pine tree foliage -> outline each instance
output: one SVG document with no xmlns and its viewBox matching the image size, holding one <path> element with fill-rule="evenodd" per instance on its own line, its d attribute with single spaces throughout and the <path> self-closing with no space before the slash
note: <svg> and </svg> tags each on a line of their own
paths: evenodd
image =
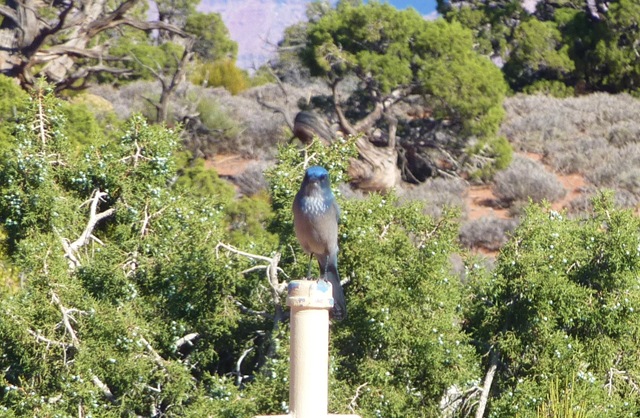
<svg viewBox="0 0 640 418">
<path fill-rule="evenodd" d="M 529 207 L 524 219 L 500 254 L 494 275 L 476 277 L 472 283 L 474 295 L 468 308 L 468 330 L 475 341 L 482 342 L 479 352 L 492 352 L 496 357 L 497 372 L 493 385 L 494 399 L 490 401 L 491 416 L 512 416 L 535 417 L 540 409 L 548 409 L 547 399 L 554 384 L 560 396 L 571 398 L 570 409 L 586 416 L 636 416 L 640 408 L 637 385 L 639 375 L 637 342 L 640 332 L 638 314 L 640 295 L 637 272 L 640 267 L 640 221 L 631 211 L 615 209 L 609 193 L 594 200 L 594 213 L 586 218 L 568 219 L 559 213 L 535 206 Z"/>
<path fill-rule="evenodd" d="M 150 125 L 138 115 L 129 120 L 118 134 L 118 140 L 77 150 L 68 141 L 60 102 L 52 97 L 43 85 L 33 95 L 15 127 L 15 146 L 2 155 L 0 215 L 6 234 L 6 249 L 22 281 L 18 289 L 3 286 L 0 357 L 3 370 L 1 404 L 15 416 L 66 416 L 80 413 L 84 416 L 161 415 L 170 410 L 174 415 L 201 416 L 207 411 L 226 410 L 215 406 L 236 392 L 233 380 L 225 378 L 241 353 L 263 327 L 264 321 L 239 314 L 240 301 L 252 295 L 260 305 L 261 288 L 249 282 L 264 279 L 256 274 L 245 280 L 239 273 L 248 263 L 228 258 L 216 251 L 216 244 L 227 236 L 222 208 L 229 202 L 227 192 L 199 195 L 186 188 L 171 187 L 177 174 L 174 154 L 179 142 L 176 131 Z M 226 408 L 243 409 L 242 404 Z"/>
<path fill-rule="evenodd" d="M 336 185 L 346 179 L 346 161 L 355 154 L 354 140 L 336 142 L 329 148 L 316 143 L 304 151 L 290 145 L 280 151 L 279 165 L 269 174 L 271 209 L 258 200 L 230 201 L 229 191 L 199 165 L 177 171 L 178 132 L 150 124 L 135 115 L 109 140 L 93 146 L 70 142 L 60 102 L 40 85 L 17 120 L 13 147 L 2 155 L 0 215 L 6 235 L 5 251 L 21 280 L 12 287 L 13 277 L 4 276 L 0 304 L 0 365 L 5 372 L 1 379 L 0 407 L 11 416 L 126 416 L 250 416 L 260 413 L 280 413 L 288 411 L 288 327 L 283 295 L 287 278 L 304 277 L 308 260 L 294 239 L 290 207 L 306 164 L 324 164 L 331 170 Z M 463 289 L 449 267 L 448 254 L 455 249 L 457 229 L 449 216 L 437 224 L 417 207 L 400 207 L 392 196 L 355 201 L 343 201 L 341 271 L 348 280 L 352 317 L 348 324 L 333 326 L 331 410 L 382 416 L 427 416 L 437 409 L 444 392 L 451 387 L 473 387 L 478 372 L 476 356 L 460 326 Z M 254 217 L 255 211 L 266 211 L 268 216 Z"/>
</svg>

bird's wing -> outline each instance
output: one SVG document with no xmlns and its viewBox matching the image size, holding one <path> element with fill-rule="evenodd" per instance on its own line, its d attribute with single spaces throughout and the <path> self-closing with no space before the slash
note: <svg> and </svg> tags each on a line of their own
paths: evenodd
<svg viewBox="0 0 640 418">
<path fill-rule="evenodd" d="M 333 210 L 335 211 L 336 219 L 337 222 L 340 223 L 341 211 L 339 206 L 334 198 L 332 202 Z"/>
</svg>

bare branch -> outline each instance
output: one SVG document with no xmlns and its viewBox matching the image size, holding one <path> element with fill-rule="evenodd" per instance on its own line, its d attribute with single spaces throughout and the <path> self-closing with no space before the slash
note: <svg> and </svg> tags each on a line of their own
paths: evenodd
<svg viewBox="0 0 640 418">
<path fill-rule="evenodd" d="M 16 12 L 12 9 L 4 5 L 0 5 L 0 15 L 12 20 L 16 25 L 20 25 L 21 22 L 19 20 Z"/>
<path fill-rule="evenodd" d="M 498 366 L 499 361 L 499 357 L 494 347 L 491 350 L 489 367 L 485 376 L 483 384 L 479 402 L 478 407 L 476 411 L 475 418 L 482 418 L 484 414 L 488 400 L 490 390 L 494 376 Z"/>
<path fill-rule="evenodd" d="M 113 403 L 117 403 L 117 400 L 108 386 L 97 377 L 99 376 L 93 375 L 92 377 L 92 381 L 96 387 L 97 387 L 101 390 L 103 394 L 109 401 Z"/>
<path fill-rule="evenodd" d="M 48 118 L 45 113 L 43 103 L 43 93 L 41 89 L 39 89 L 37 98 L 38 106 L 36 128 L 42 144 L 42 145 L 44 151 L 49 136 L 48 127 L 47 129 L 48 122 Z"/>
<path fill-rule="evenodd" d="M 365 382 L 357 387 L 354 395 L 350 402 L 348 407 L 351 412 L 353 413 L 357 412 L 355 410 L 357 406 L 357 401 L 360 395 L 362 389 L 364 389 L 368 384 L 368 382 Z"/>
<path fill-rule="evenodd" d="M 273 319 L 273 316 L 268 313 L 265 311 L 257 311 L 250 308 L 246 306 L 239 301 L 232 299 L 235 305 L 239 308 L 242 313 L 251 315 L 258 316 L 268 319 Z"/>
<path fill-rule="evenodd" d="M 219 242 L 216 246 L 216 253 L 221 247 L 233 253 L 256 260 L 266 261 L 268 264 L 264 265 L 268 282 L 270 286 L 272 301 L 275 311 L 273 319 L 274 320 L 273 331 L 275 333 L 278 327 L 279 322 L 283 321 L 285 316 L 281 302 L 281 296 L 285 291 L 287 286 L 286 282 L 279 282 L 278 277 L 278 272 L 283 270 L 277 266 L 281 258 L 281 254 L 277 253 L 271 258 L 264 256 L 248 253 L 240 250 L 232 246 Z"/>
<path fill-rule="evenodd" d="M 146 349 L 151 355 L 154 360 L 161 368 L 165 369 L 165 361 L 144 337 L 140 337 L 139 341 L 143 344 Z"/>
<path fill-rule="evenodd" d="M 149 230 L 149 224 L 152 219 L 161 215 L 169 206 L 164 207 L 152 214 L 149 214 L 148 209 L 148 204 L 145 204 L 144 214 L 144 218 L 142 222 L 142 225 L 140 229 L 140 237 L 143 238 L 146 236 Z M 137 147 L 137 142 L 136 145 Z"/>
<path fill-rule="evenodd" d="M 396 138 L 398 122 L 397 118 L 393 117 L 388 117 L 389 127 L 388 139 L 388 143 L 387 147 L 390 148 L 394 148 L 395 150 L 396 142 Z"/>
<path fill-rule="evenodd" d="M 92 231 L 97 223 L 103 219 L 112 215 L 115 210 L 113 209 L 106 210 L 100 213 L 97 213 L 97 206 L 99 202 L 104 200 L 102 198 L 108 195 L 106 192 L 102 192 L 97 188 L 94 192 L 93 197 L 89 201 L 91 202 L 90 211 L 90 220 L 81 237 L 77 240 L 78 246 L 82 246 L 87 244 Z"/>
<path fill-rule="evenodd" d="M 61 238 L 63 246 L 65 251 L 65 255 L 69 260 L 70 269 L 74 269 L 81 265 L 77 256 L 78 250 L 82 247 L 88 244 L 91 239 L 94 229 L 99 222 L 106 218 L 111 216 L 115 213 L 115 209 L 111 208 L 99 213 L 97 211 L 98 204 L 108 194 L 97 189 L 93 193 L 92 197 L 85 203 L 90 202 L 90 216 L 84 231 L 76 241 L 69 243 L 67 239 Z"/>
<path fill-rule="evenodd" d="M 66 77 L 67 78 L 56 86 L 56 91 L 60 91 L 65 89 L 76 90 L 83 90 L 87 87 L 88 81 L 87 77 L 91 74 L 100 73 L 112 74 L 122 76 L 128 76 L 134 73 L 132 70 L 105 66 L 103 65 L 94 65 L 96 66 L 82 67 L 78 68 L 75 72 Z M 78 80 L 83 80 L 79 85 L 77 82 Z"/>
<path fill-rule="evenodd" d="M 177 68 L 168 84 L 163 79 L 162 81 L 163 89 L 162 89 L 160 101 L 158 109 L 157 122 L 165 122 L 167 118 L 168 107 L 170 99 L 178 87 L 186 77 L 187 64 L 191 59 L 193 55 L 193 47 L 195 40 L 192 38 L 188 38 L 186 44 L 185 44 L 183 53 L 180 59 L 174 56 L 177 63 Z"/>
<path fill-rule="evenodd" d="M 340 125 L 344 132 L 349 135 L 356 135 L 357 131 L 350 123 L 344 114 L 340 101 L 340 98 L 337 90 L 337 86 L 340 81 L 334 81 L 331 85 L 332 96 L 334 103 L 334 107 L 339 120 Z"/>
<path fill-rule="evenodd" d="M 263 261 L 272 262 L 272 258 L 268 257 L 245 252 L 234 247 L 230 245 L 219 242 L 216 246 L 216 252 L 221 247 L 228 251 L 245 257 Z"/>
<path fill-rule="evenodd" d="M 123 17 L 122 18 L 109 20 L 105 18 L 101 21 L 94 22 L 89 32 L 90 37 L 93 37 L 102 31 L 122 25 L 126 25 L 147 32 L 155 30 L 161 30 L 170 32 L 182 37 L 187 37 L 188 34 L 176 26 L 164 22 L 156 21 L 145 22 Z"/>
<path fill-rule="evenodd" d="M 236 371 L 235 369 L 234 373 L 236 376 L 236 385 L 239 386 L 241 385 L 244 378 L 249 376 L 242 375 L 241 370 L 241 366 L 244 359 L 244 358 L 255 348 L 251 347 L 243 351 L 236 364 Z"/>
<path fill-rule="evenodd" d="M 87 314 L 87 312 L 74 308 L 68 308 L 64 306 L 56 293 L 51 291 L 52 302 L 57 306 L 62 315 L 62 319 L 61 323 L 64 325 L 65 331 L 69 335 L 72 342 L 71 344 L 60 341 L 49 339 L 30 329 L 26 331 L 31 335 L 35 337 L 36 341 L 64 348 L 65 357 L 64 361 L 66 365 L 67 362 L 66 355 L 66 350 L 72 348 L 76 350 L 80 350 L 80 342 L 74 329 L 71 322 L 76 322 L 72 315 L 74 313 Z M 91 379 L 95 386 L 99 388 L 107 399 L 113 403 L 119 403 L 108 386 L 96 375 L 92 375 Z"/>
<path fill-rule="evenodd" d="M 38 63 L 44 63 L 57 58 L 61 55 L 67 55 L 82 58 L 98 59 L 102 61 L 116 61 L 121 62 L 130 60 L 130 58 L 106 55 L 101 47 L 89 49 L 79 48 L 67 45 L 56 45 L 45 50 L 39 51 L 36 56 L 38 59 Z"/>
<path fill-rule="evenodd" d="M 290 115 L 288 113 L 284 108 L 278 107 L 270 104 L 265 101 L 264 100 L 261 92 L 258 92 L 256 100 L 260 105 L 276 113 L 280 113 L 283 117 L 287 125 L 292 132 L 294 129 L 294 125 Z"/>
<path fill-rule="evenodd" d="M 89 37 L 93 37 L 102 31 L 107 29 L 111 27 L 117 26 L 117 22 L 121 21 L 126 13 L 132 8 L 134 7 L 138 0 L 127 0 L 119 5 L 115 10 L 108 15 L 94 21 L 90 24 L 88 30 L 87 30 Z"/>
<path fill-rule="evenodd" d="M 49 339 L 30 329 L 27 329 L 27 331 L 30 335 L 34 336 L 37 341 L 46 343 L 48 345 L 53 345 L 61 347 L 65 349 L 67 349 L 73 347 L 73 346 L 74 345 L 63 342 Z"/>
<path fill-rule="evenodd" d="M 87 313 L 76 309 L 69 309 L 62 305 L 60 300 L 56 293 L 52 291 L 51 294 L 52 302 L 57 306 L 60 311 L 62 315 L 62 323 L 64 326 L 65 330 L 69 335 L 71 339 L 72 344 L 75 348 L 79 348 L 80 342 L 71 324 L 71 321 L 76 322 L 75 318 L 70 314 L 74 312 Z"/>
<path fill-rule="evenodd" d="M 384 109 L 383 103 L 377 102 L 374 108 L 365 118 L 361 120 L 356 124 L 354 128 L 356 132 L 365 132 L 372 128 L 375 123 L 382 117 Z"/>
<path fill-rule="evenodd" d="M 134 155 L 125 157 L 120 160 L 120 161 L 125 162 L 131 159 L 134 161 L 133 166 L 137 168 L 138 161 L 141 159 L 145 160 L 149 160 L 151 159 L 147 157 L 142 154 L 143 148 L 139 144 L 136 138 L 134 142 L 136 148 L 136 152 Z"/>
<path fill-rule="evenodd" d="M 183 345 L 187 344 L 191 346 L 193 346 L 193 340 L 194 340 L 199 337 L 199 333 L 190 333 L 179 339 L 173 344 L 177 348 L 175 349 L 180 349 Z"/>
</svg>

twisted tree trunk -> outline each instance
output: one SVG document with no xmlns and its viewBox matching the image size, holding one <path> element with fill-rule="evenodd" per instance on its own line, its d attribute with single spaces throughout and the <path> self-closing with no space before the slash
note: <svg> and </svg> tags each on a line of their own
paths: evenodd
<svg viewBox="0 0 640 418">
<path fill-rule="evenodd" d="M 352 161 L 349 171 L 349 175 L 353 182 L 362 190 L 375 191 L 387 191 L 397 185 L 401 178 L 400 171 L 397 165 L 398 155 L 396 147 L 396 136 L 397 120 L 389 118 L 389 128 L 387 144 L 382 147 L 374 145 L 369 139 L 374 126 L 381 118 L 385 117 L 385 105 L 380 101 L 368 115 L 353 126 L 346 118 L 342 109 L 337 91 L 337 82 L 331 86 L 336 111 L 342 131 L 350 135 L 360 135 L 356 142 L 359 153 L 359 158 Z"/>
</svg>

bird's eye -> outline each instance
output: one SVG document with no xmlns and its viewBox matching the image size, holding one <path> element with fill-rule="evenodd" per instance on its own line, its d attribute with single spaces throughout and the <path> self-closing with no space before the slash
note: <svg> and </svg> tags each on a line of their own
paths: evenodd
<svg viewBox="0 0 640 418">
<path fill-rule="evenodd" d="M 320 174 L 319 179 L 322 180 L 326 179 L 327 178 L 327 174 L 323 173 L 324 174 Z"/>
</svg>

